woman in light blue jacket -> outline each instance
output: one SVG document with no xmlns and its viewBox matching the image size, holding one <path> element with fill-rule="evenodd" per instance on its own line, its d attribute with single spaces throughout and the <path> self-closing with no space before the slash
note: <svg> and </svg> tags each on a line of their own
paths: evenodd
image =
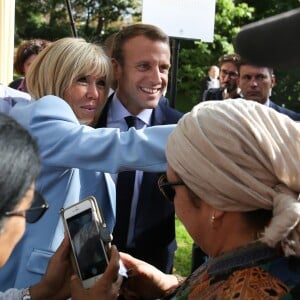
<svg viewBox="0 0 300 300">
<path fill-rule="evenodd" d="M 40 194 L 35 191 L 35 179 L 39 172 L 40 161 L 38 147 L 36 143 L 30 134 L 14 120 L 5 114 L 0 113 L 0 230 L 0 269 L 6 263 L 14 248 L 24 234 L 26 223 L 35 223 L 43 216 L 49 207 L 47 203 Z M 122 282 L 121 276 L 118 276 L 119 264 L 119 256 L 115 247 L 112 247 L 111 256 L 109 264 L 100 280 L 88 291 L 84 290 L 79 280 L 78 276 L 73 276 L 70 285 L 70 280 L 72 272 L 70 258 L 70 249 L 68 237 L 63 242 L 53 256 L 48 265 L 46 273 L 41 281 L 29 287 L 21 289 L 11 288 L 6 291 L 0 293 L 0 300 L 30 300 L 47 300 L 67 299 L 72 293 L 73 300 L 80 299 L 98 299 L 99 295 L 108 300 L 116 299 Z"/>
<path fill-rule="evenodd" d="M 11 110 L 11 115 L 35 137 L 40 148 L 42 167 L 37 182 L 37 189 L 46 199 L 49 204 L 49 208 L 42 219 L 34 224 L 28 224 L 25 235 L 16 248 L 4 268 L 0 270 L 0 288 L 4 290 L 10 287 L 22 288 L 39 281 L 45 272 L 48 261 L 63 239 L 64 231 L 59 215 L 60 208 L 70 205 L 90 195 L 95 196 L 103 212 L 107 224 L 112 233 L 115 214 L 115 185 L 110 175 L 105 172 L 114 173 L 129 169 L 157 172 L 164 171 L 166 166 L 165 151 L 166 140 L 174 125 L 152 127 L 137 131 L 133 128 L 122 134 L 118 129 L 106 128 L 93 128 L 106 101 L 112 77 L 110 60 L 104 53 L 101 47 L 83 40 L 74 38 L 65 38 L 55 42 L 44 50 L 34 61 L 27 76 L 27 84 L 29 92 L 36 101 L 26 104 L 18 104 Z"/>
</svg>

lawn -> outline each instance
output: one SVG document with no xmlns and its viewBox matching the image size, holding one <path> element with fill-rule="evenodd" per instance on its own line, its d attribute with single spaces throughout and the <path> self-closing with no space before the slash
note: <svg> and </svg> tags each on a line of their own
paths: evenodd
<svg viewBox="0 0 300 300">
<path fill-rule="evenodd" d="M 191 270 L 191 262 L 192 244 L 192 240 L 190 236 L 188 234 L 185 228 L 180 221 L 176 218 L 175 223 L 176 221 L 176 238 L 178 246 L 178 248 L 175 254 L 174 270 L 173 272 L 177 274 L 182 276 L 186 276 L 190 274 Z"/>
</svg>

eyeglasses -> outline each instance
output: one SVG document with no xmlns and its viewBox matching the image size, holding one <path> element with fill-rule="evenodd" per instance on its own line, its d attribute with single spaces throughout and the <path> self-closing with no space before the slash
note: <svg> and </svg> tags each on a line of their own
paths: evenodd
<svg viewBox="0 0 300 300">
<path fill-rule="evenodd" d="M 221 75 L 225 77 L 225 76 L 229 76 L 230 78 L 235 79 L 238 77 L 238 73 L 236 72 L 230 72 L 226 70 L 222 69 L 221 70 Z"/>
<path fill-rule="evenodd" d="M 167 178 L 165 174 L 164 174 L 162 175 L 161 175 L 158 181 L 158 185 L 161 192 L 167 200 L 171 201 L 172 202 L 174 201 L 175 193 L 173 186 L 184 185 L 186 184 L 182 181 L 172 182 L 168 182 Z"/>
<path fill-rule="evenodd" d="M 14 216 L 20 216 L 25 218 L 27 223 L 34 223 L 39 220 L 48 208 L 49 206 L 42 195 L 38 192 L 36 190 L 34 194 L 34 199 L 31 208 L 24 210 L 5 212 L 5 216 L 9 217 Z"/>
</svg>

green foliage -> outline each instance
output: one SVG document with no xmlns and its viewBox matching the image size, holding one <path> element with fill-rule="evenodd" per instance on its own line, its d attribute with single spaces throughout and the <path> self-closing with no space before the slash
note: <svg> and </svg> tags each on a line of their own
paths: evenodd
<svg viewBox="0 0 300 300">
<path fill-rule="evenodd" d="M 253 7 L 254 8 L 253 21 L 258 20 L 284 12 L 299 7 L 300 1 L 298 0 L 287 0 L 283 1 L 273 0 L 264 1 L 252 0 L 236 0 L 235 2 L 240 4 L 245 3 L 249 6 Z"/>
<path fill-rule="evenodd" d="M 256 20 L 262 19 L 300 6 L 300 0 L 287 0 L 283 1 L 273 0 L 264 1 L 258 0 L 216 0 L 215 30 L 213 43 L 205 43 L 200 41 L 186 40 L 180 40 L 180 45 L 177 84 L 176 108 L 185 112 L 190 110 L 200 99 L 199 82 L 205 76 L 210 65 L 217 64 L 218 58 L 225 53 L 230 53 L 234 52 L 233 43 L 236 35 L 242 26 Z M 111 33 L 117 31 L 123 26 L 132 22 L 138 22 L 141 18 L 141 12 L 142 0 L 70 0 L 73 15 L 79 36 L 83 37 L 90 41 L 102 41 Z M 16 24 L 15 45 L 19 44 L 23 39 L 36 38 L 44 38 L 50 40 L 55 40 L 59 38 L 72 35 L 70 23 L 65 0 L 16 0 Z M 299 97 L 300 89 L 300 70 L 290 71 L 275 70 L 278 84 L 274 87 L 272 98 L 276 103 L 284 105 L 300 112 L 300 101 Z"/>
<path fill-rule="evenodd" d="M 214 42 L 210 44 L 197 41 L 194 42 L 194 47 L 189 46 L 188 48 L 181 45 L 179 60 L 178 81 L 176 104 L 176 108 L 185 112 L 190 110 L 198 101 L 199 97 L 199 83 L 201 79 L 206 76 L 209 66 L 217 63 L 218 57 L 226 53 L 230 53 L 234 52 L 233 44 L 235 36 L 243 25 L 295 8 L 299 7 L 300 0 L 290 0 L 284 1 L 272 0 L 266 1 L 248 0 L 217 0 L 216 4 L 215 27 Z M 285 105 L 286 107 L 300 112 L 300 91 L 299 87 L 300 83 L 300 70 L 275 70 L 277 82 L 272 94 L 272 100 L 280 105 Z"/>
<path fill-rule="evenodd" d="M 294 70 L 282 71 L 278 70 L 277 72 L 275 69 L 276 80 L 276 84 L 273 90 L 272 95 L 272 100 L 279 105 L 283 105 L 287 108 L 300 112 L 300 69 L 296 69 Z"/>
<path fill-rule="evenodd" d="M 76 9 L 76 15 L 75 17 L 77 24 L 84 24 L 79 27 L 83 35 L 88 37 L 95 36 L 101 37 L 107 30 L 112 22 L 114 22 L 127 15 L 129 15 L 132 10 L 136 9 L 134 1 L 130 0 L 108 0 L 102 1 L 92 0 L 88 1 L 84 0 L 73 0 L 73 5 Z"/>
<path fill-rule="evenodd" d="M 278 104 L 299 112 L 300 112 L 300 69 L 294 69 L 292 70 L 274 70 L 276 77 L 276 85 L 273 90 L 272 95 L 272 100 Z M 273 0 L 264 1 L 246 0 L 240 0 L 239 2 L 244 2 L 254 7 L 253 21 L 260 20 L 299 7 L 300 1 L 298 0 L 287 0 L 283 1 Z M 287 44 L 286 47 L 290 47 Z M 280 36 L 277 37 L 280 39 Z"/>
<path fill-rule="evenodd" d="M 176 238 L 178 246 L 178 248 L 175 254 L 174 269 L 173 273 L 183 276 L 187 276 L 190 274 L 191 270 L 191 266 L 192 244 L 192 240 L 190 236 L 188 234 L 185 228 L 180 221 L 176 218 Z"/>
<path fill-rule="evenodd" d="M 233 40 L 240 28 L 241 24 L 246 24 L 251 19 L 253 10 L 247 4 L 243 3 L 236 5 L 233 0 L 217 0 L 216 3 L 215 28 L 214 39 L 214 43 L 206 43 L 199 41 L 189 41 L 189 47 L 186 47 L 187 41 L 183 41 L 180 48 L 178 76 L 178 87 L 177 89 L 178 93 L 176 101 L 176 108 L 185 112 L 190 110 L 194 105 L 198 103 L 201 98 L 199 86 L 200 80 L 207 75 L 207 72 L 210 66 L 217 63 L 220 56 L 226 53 L 230 53 L 234 52 L 233 47 Z"/>
<path fill-rule="evenodd" d="M 140 16 L 139 8 L 141 5 L 141 0 L 71 0 L 72 15 L 74 20 L 78 35 L 91 41 L 95 40 L 102 41 L 110 30 L 111 27 L 116 27 L 117 31 L 127 21 L 131 23 L 136 16 Z M 37 1 L 25 0 L 16 0 L 16 27 L 15 44 L 18 45 L 22 39 L 37 38 L 43 38 L 48 37 L 48 40 L 55 40 L 63 37 L 72 35 L 71 27 L 67 7 L 64 0 L 41 0 Z M 120 22 L 118 27 L 115 22 Z"/>
<path fill-rule="evenodd" d="M 64 0 L 35 1 L 27 0 L 16 0 L 16 25 L 15 44 L 18 45 L 23 39 L 40 38 L 52 41 L 62 37 L 69 36 L 71 32 L 70 28 L 70 24 L 68 21 L 68 16 Z"/>
</svg>

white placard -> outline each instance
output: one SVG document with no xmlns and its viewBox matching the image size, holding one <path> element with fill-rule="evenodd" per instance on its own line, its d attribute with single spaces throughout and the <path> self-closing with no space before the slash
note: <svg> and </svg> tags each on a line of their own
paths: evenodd
<svg viewBox="0 0 300 300">
<path fill-rule="evenodd" d="M 216 5 L 215 0 L 143 0 L 142 22 L 158 26 L 171 37 L 175 37 L 188 39 L 201 40 L 205 42 L 213 42 L 215 14 L 215 7 Z"/>
<path fill-rule="evenodd" d="M 14 44 L 15 22 L 15 0 L 0 0 L 0 83 L 7 85 L 13 80 L 13 71 L 14 49 Z"/>
</svg>

